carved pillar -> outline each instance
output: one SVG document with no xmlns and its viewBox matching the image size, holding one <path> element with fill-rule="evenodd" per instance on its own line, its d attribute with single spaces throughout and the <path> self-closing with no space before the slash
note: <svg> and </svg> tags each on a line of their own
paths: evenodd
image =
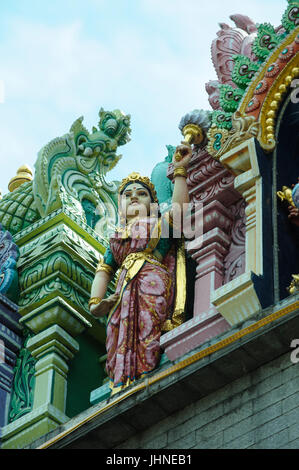
<svg viewBox="0 0 299 470">
<path fill-rule="evenodd" d="M 18 263 L 21 295 L 19 303 L 20 307 L 21 323 L 33 333 L 27 344 L 27 348 L 31 353 L 35 361 L 35 381 L 33 407 L 30 412 L 12 422 L 3 429 L 3 448 L 22 447 L 70 419 L 64 414 L 68 389 L 68 375 L 70 363 L 79 350 L 79 345 L 75 338 L 89 327 L 93 326 L 93 336 L 103 343 L 105 339 L 105 326 L 90 316 L 88 308 L 90 290 L 99 256 L 106 249 L 94 231 L 85 225 L 70 212 L 66 213 L 58 210 L 14 236 L 20 248 L 20 258 Z"/>
<path fill-rule="evenodd" d="M 216 309 L 210 302 L 210 293 L 222 285 L 223 281 L 223 261 L 227 253 L 230 242 L 229 232 L 232 221 L 232 217 L 230 213 L 219 201 L 216 200 L 211 202 L 204 207 L 203 222 L 203 230 L 204 234 L 201 246 L 198 246 L 197 240 L 187 243 L 187 250 L 197 262 L 197 270 L 195 285 L 194 316 L 204 315 L 207 311 L 215 313 Z"/>
<path fill-rule="evenodd" d="M 254 139 L 252 138 L 228 152 L 221 157 L 221 162 L 228 167 L 236 174 L 235 187 L 245 199 L 246 205 L 246 253 L 245 272 L 213 292 L 212 297 L 212 302 L 231 325 L 233 325 L 248 318 L 262 309 L 261 304 L 253 280 L 253 275 L 263 276 L 263 235 L 262 206 L 262 179 L 260 174 Z"/>
<path fill-rule="evenodd" d="M 28 341 L 28 348 L 36 359 L 35 372 L 36 381 L 35 388 L 38 393 L 34 394 L 33 411 L 44 406 L 53 407 L 63 413 L 65 413 L 68 366 L 68 363 L 79 349 L 78 344 L 63 328 L 56 324 L 39 333 Z"/>
<path fill-rule="evenodd" d="M 207 340 L 221 333 L 229 328 L 229 324 L 217 310 L 211 302 L 212 293 L 223 285 L 225 274 L 225 263 L 231 244 L 231 232 L 235 217 L 229 207 L 240 200 L 240 196 L 234 188 L 234 176 L 204 150 L 201 150 L 193 154 L 188 171 L 188 184 L 190 197 L 193 208 L 191 219 L 193 226 L 196 219 L 196 211 L 202 211 L 202 232 L 192 240 L 186 242 L 186 250 L 197 263 L 196 274 L 196 279 L 188 282 L 195 282 L 195 292 L 193 318 L 172 331 L 162 336 L 161 343 L 169 359 L 173 360 L 198 346 Z"/>
</svg>

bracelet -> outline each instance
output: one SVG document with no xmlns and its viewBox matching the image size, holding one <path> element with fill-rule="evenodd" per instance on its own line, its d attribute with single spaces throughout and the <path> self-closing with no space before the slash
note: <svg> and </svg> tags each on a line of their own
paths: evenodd
<svg viewBox="0 0 299 470">
<path fill-rule="evenodd" d="M 91 305 L 95 305 L 99 304 L 102 300 L 102 298 L 98 297 L 92 297 L 89 301 L 88 305 L 89 309 Z"/>
<path fill-rule="evenodd" d="M 174 177 L 179 176 L 183 176 L 181 177 L 187 178 L 187 169 L 184 167 L 178 167 L 174 169 L 174 174 L 173 172 Z"/>
</svg>

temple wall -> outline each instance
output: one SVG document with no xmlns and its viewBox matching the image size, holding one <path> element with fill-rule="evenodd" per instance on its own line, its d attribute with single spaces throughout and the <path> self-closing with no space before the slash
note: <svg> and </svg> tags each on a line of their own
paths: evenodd
<svg viewBox="0 0 299 470">
<path fill-rule="evenodd" d="M 199 448 L 242 449 L 249 448 L 253 449 L 280 448 L 299 448 L 299 365 L 291 362 L 289 352 L 198 401 L 193 403 L 180 411 L 171 415 L 145 431 L 122 443 L 117 449 L 184 449 Z"/>
</svg>

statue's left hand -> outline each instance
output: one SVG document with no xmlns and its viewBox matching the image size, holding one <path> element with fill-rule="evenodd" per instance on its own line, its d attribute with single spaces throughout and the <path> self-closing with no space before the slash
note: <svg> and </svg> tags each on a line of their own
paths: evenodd
<svg viewBox="0 0 299 470">
<path fill-rule="evenodd" d="M 192 154 L 192 148 L 186 145 L 182 144 L 178 146 L 177 146 L 175 151 L 174 154 L 172 163 L 173 163 L 174 168 L 180 167 L 184 167 L 187 168 L 191 158 Z M 178 153 L 181 159 L 178 162 L 176 158 L 178 155 Z"/>
<path fill-rule="evenodd" d="M 101 317 L 109 313 L 109 312 L 119 299 L 119 295 L 114 293 L 108 297 L 102 300 L 99 304 L 93 305 L 91 305 L 90 311 L 93 316 L 97 317 Z"/>
<path fill-rule="evenodd" d="M 293 224 L 299 227 L 299 209 L 293 206 L 290 206 L 288 207 L 289 213 L 288 217 Z"/>
</svg>

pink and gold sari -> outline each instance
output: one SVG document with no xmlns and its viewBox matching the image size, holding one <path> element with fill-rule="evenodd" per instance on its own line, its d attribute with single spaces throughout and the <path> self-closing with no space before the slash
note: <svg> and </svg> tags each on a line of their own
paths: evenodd
<svg viewBox="0 0 299 470">
<path fill-rule="evenodd" d="M 161 262 L 153 254 L 158 244 L 161 234 L 157 225 L 152 223 L 150 218 L 135 221 L 129 232 L 116 232 L 110 240 L 110 248 L 117 264 L 120 268 L 116 288 L 116 293 L 120 294 L 120 299 L 110 313 L 108 320 L 106 345 L 107 353 L 106 369 L 111 381 L 111 388 L 115 392 L 151 371 L 158 365 L 160 358 L 160 339 L 162 328 L 172 307 L 174 298 L 175 270 L 175 257 L 173 248 L 170 249 Z"/>
</svg>

